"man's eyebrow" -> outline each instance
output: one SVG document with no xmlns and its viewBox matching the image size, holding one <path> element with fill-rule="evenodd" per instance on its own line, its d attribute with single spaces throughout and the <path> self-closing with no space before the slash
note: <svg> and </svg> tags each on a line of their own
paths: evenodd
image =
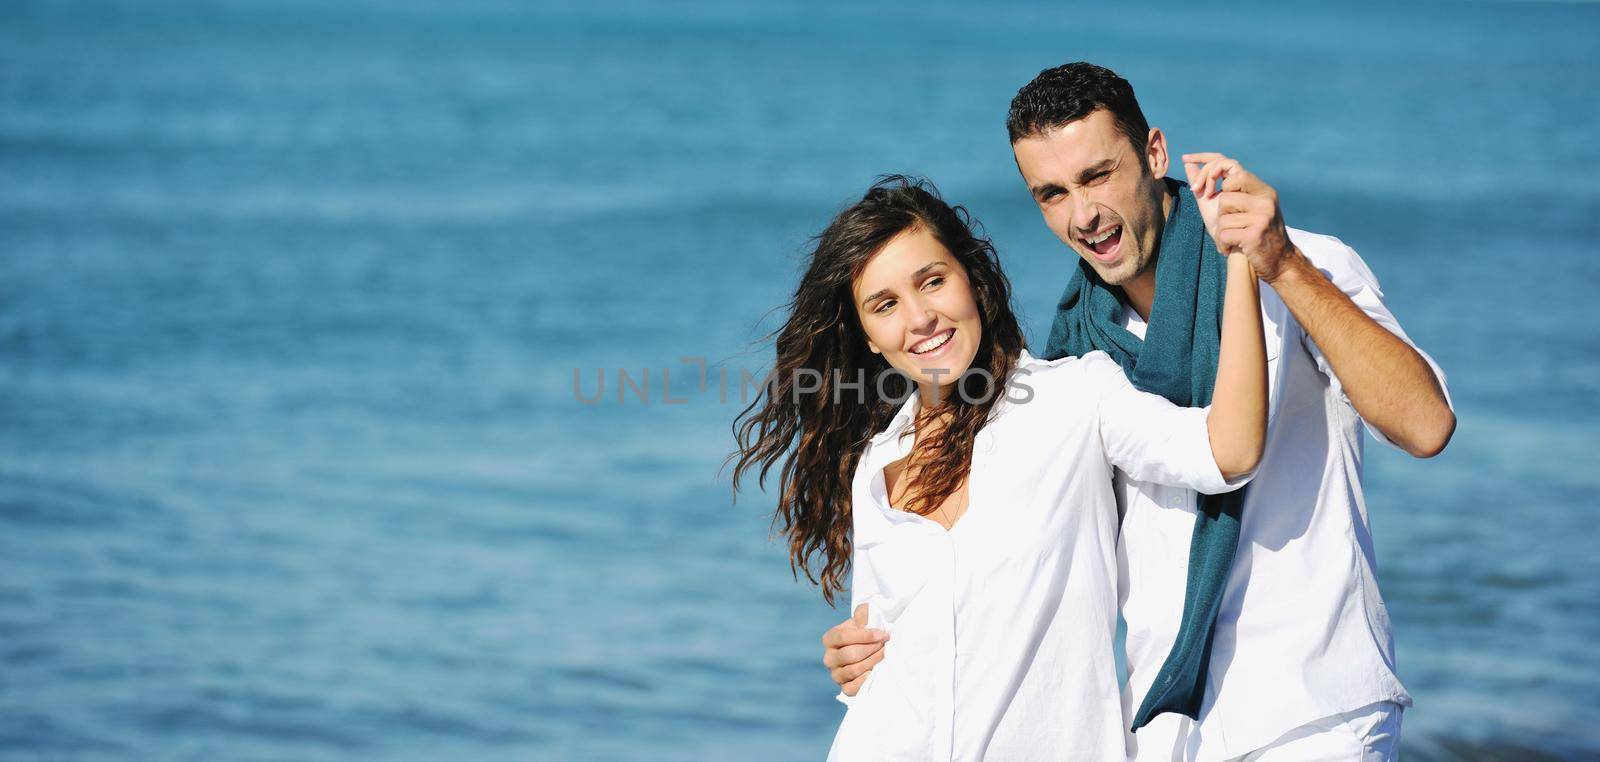
<svg viewBox="0 0 1600 762">
<path fill-rule="evenodd" d="M 1105 158 L 1079 172 L 1074 183 L 1078 185 L 1084 185 L 1091 181 L 1097 176 L 1113 171 L 1121 164 L 1117 158 Z M 1043 199 L 1046 194 L 1052 192 L 1066 193 L 1068 189 L 1057 183 L 1044 183 L 1031 187 L 1030 191 L 1036 199 Z"/>
<path fill-rule="evenodd" d="M 1037 199 L 1042 199 L 1048 193 L 1053 191 L 1058 192 L 1065 192 L 1065 188 L 1055 183 L 1044 183 L 1031 188 L 1032 195 Z"/>
<path fill-rule="evenodd" d="M 1078 174 L 1077 181 L 1078 184 L 1084 184 L 1092 180 L 1095 176 L 1115 169 L 1118 163 L 1115 159 L 1107 158 L 1083 170 Z"/>
<path fill-rule="evenodd" d="M 946 263 L 942 261 L 935 261 L 924 265 L 911 275 L 911 280 L 916 280 L 935 268 L 945 266 Z M 861 304 L 864 306 L 891 294 L 892 289 L 886 288 L 873 293 L 861 300 Z"/>
</svg>

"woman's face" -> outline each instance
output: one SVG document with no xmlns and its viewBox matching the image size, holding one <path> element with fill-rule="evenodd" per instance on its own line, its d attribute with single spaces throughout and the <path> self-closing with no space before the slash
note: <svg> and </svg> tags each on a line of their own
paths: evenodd
<svg viewBox="0 0 1600 762">
<path fill-rule="evenodd" d="M 931 233 L 919 226 L 900 233 L 871 258 L 852 287 L 856 310 L 871 349 L 917 382 L 926 398 L 933 390 L 953 384 L 970 366 L 981 342 L 981 316 L 966 270 Z"/>
</svg>

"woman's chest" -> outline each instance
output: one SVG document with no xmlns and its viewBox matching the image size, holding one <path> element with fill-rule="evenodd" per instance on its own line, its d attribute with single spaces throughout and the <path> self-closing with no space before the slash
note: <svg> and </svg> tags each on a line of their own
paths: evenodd
<svg viewBox="0 0 1600 762">
<path fill-rule="evenodd" d="M 887 485 L 881 480 L 874 484 L 865 505 L 858 499 L 856 509 L 870 512 L 857 526 L 858 563 L 866 563 L 888 597 L 902 598 L 922 589 L 930 579 L 968 579 L 997 584 L 1013 576 L 1024 584 L 1031 577 L 1070 568 L 1072 559 L 1082 551 L 1099 557 L 1114 548 L 1117 517 L 1109 467 L 1091 441 L 1064 435 L 1039 448 L 1019 448 L 980 434 L 965 487 L 965 510 L 948 528 L 934 516 L 912 516 L 889 507 Z M 942 586 L 953 593 L 964 585 Z"/>
</svg>

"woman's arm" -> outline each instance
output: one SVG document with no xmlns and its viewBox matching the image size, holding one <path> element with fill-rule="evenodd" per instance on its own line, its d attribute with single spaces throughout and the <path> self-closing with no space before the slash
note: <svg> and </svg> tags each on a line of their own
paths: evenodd
<svg viewBox="0 0 1600 762">
<path fill-rule="evenodd" d="M 1258 281 L 1245 255 L 1235 252 L 1227 257 L 1227 279 L 1219 359 L 1207 427 L 1212 453 L 1219 470 L 1229 480 L 1255 470 L 1264 452 L 1268 409 L 1267 373 Z"/>
</svg>

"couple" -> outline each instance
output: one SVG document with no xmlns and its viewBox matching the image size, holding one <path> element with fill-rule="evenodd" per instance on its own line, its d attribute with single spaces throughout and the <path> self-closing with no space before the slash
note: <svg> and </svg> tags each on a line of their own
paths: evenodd
<svg viewBox="0 0 1600 762">
<path fill-rule="evenodd" d="M 1079 63 L 1047 70 L 1017 93 L 1007 122 L 1017 165 L 1048 226 L 1082 259 L 1054 318 L 1045 361 L 1026 354 L 993 248 L 923 185 L 896 179 L 878 185 L 823 232 L 778 338 L 775 380 L 742 418 L 735 475 L 782 464 L 778 514 L 795 566 L 820 583 L 830 602 L 849 568 L 854 616 L 825 634 L 825 660 L 849 707 L 830 754 L 835 759 L 1393 759 L 1407 695 L 1394 675 L 1391 631 L 1378 590 L 1360 480 L 1363 428 L 1419 457 L 1442 451 L 1456 424 L 1440 371 L 1405 338 L 1364 263 L 1337 239 L 1286 229 L 1272 189 L 1231 159 L 1211 153 L 1183 156 L 1188 185 L 1169 180 L 1166 137 L 1148 126 L 1126 81 L 1102 67 Z M 1127 624 L 1128 685 L 1119 689 L 1113 654 L 1118 606 Z"/>
</svg>

